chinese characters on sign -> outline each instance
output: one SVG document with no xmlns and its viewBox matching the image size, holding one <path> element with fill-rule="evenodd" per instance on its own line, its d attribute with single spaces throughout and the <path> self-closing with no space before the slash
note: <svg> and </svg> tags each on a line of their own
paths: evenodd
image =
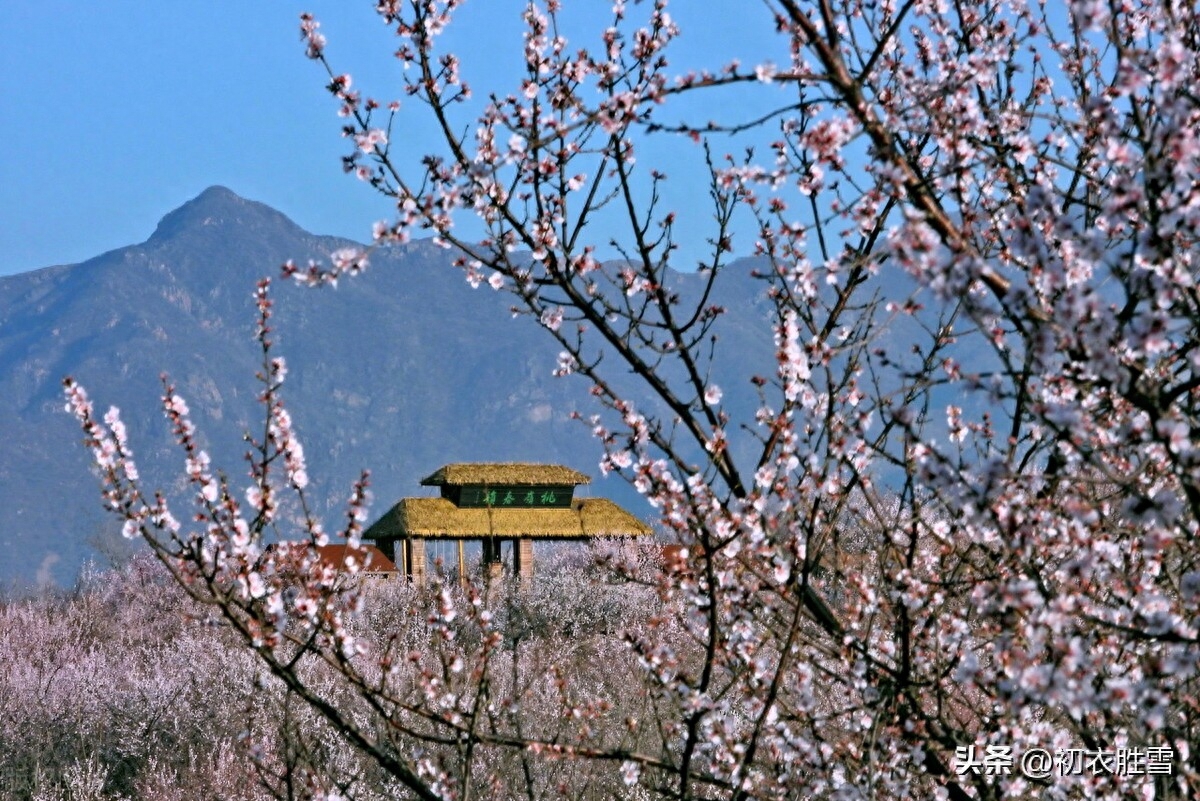
<svg viewBox="0 0 1200 801">
<path fill-rule="evenodd" d="M 502 486 L 498 487 L 464 486 L 458 492 L 455 504 L 461 507 L 565 508 L 570 506 L 573 494 L 570 487 L 550 486 Z"/>
<path fill-rule="evenodd" d="M 551 491 L 536 492 L 531 490 L 521 493 L 515 493 L 511 490 L 505 491 L 490 490 L 483 493 L 483 504 L 491 506 L 524 506 L 528 507 L 542 505 L 556 505 L 556 494 Z"/>
<path fill-rule="evenodd" d="M 1056 776 L 1112 774 L 1121 776 L 1154 775 L 1172 775 L 1174 752 L 1170 746 L 1154 746 L 1096 750 L 1076 748 L 1050 750 L 1036 747 L 1027 749 L 1016 758 L 1012 746 L 991 744 L 980 747 L 970 745 L 957 747 L 955 753 L 955 773 L 961 777 L 968 774 L 1005 776 L 1011 774 L 1015 768 L 1027 778 L 1040 779 Z"/>
</svg>

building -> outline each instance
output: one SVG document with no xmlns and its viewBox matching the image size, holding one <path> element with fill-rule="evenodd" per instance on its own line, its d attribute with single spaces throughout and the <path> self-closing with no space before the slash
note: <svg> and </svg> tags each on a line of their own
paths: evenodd
<svg viewBox="0 0 1200 801">
<path fill-rule="evenodd" d="M 268 562 L 272 564 L 274 571 L 286 584 L 305 581 L 306 577 L 314 575 L 311 568 L 330 569 L 334 575 L 334 586 L 341 589 L 351 586 L 362 586 L 392 580 L 399 576 L 398 568 L 379 548 L 365 543 L 353 549 L 349 544 L 330 544 L 314 547 L 311 542 L 302 540 L 277 542 L 266 545 L 254 570 L 262 570 Z M 309 559 L 313 554 L 316 558 L 310 564 Z"/>
<path fill-rule="evenodd" d="M 465 576 L 464 541 L 481 540 L 483 569 L 488 576 L 500 575 L 502 543 L 511 542 L 513 574 L 528 581 L 534 574 L 534 541 L 584 540 L 608 537 L 637 537 L 651 534 L 651 529 L 617 504 L 602 498 L 574 498 L 575 487 L 590 483 L 589 476 L 560 465 L 521 463 L 459 463 L 445 465 L 419 483 L 439 489 L 439 497 L 404 497 L 369 527 L 363 535 L 396 564 L 401 572 L 420 585 L 425 582 L 427 567 L 427 544 L 431 541 L 453 541 L 457 546 L 459 576 Z"/>
<path fill-rule="evenodd" d="M 346 544 L 332 544 L 317 547 L 317 559 L 323 565 L 330 566 L 340 573 L 349 573 L 354 572 L 359 576 L 375 580 L 388 580 L 396 577 L 398 573 L 396 565 L 377 547 L 370 545 L 363 545 L 355 549 Z M 351 560 L 355 563 L 358 571 L 352 571 Z"/>
</svg>

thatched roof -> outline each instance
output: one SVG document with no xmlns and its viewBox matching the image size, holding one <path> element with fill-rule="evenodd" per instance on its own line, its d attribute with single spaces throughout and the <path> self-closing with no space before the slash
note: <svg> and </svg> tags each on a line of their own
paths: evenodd
<svg viewBox="0 0 1200 801">
<path fill-rule="evenodd" d="M 590 483 L 590 477 L 565 466 L 533 463 L 452 463 L 444 466 L 419 482 L 426 486 L 457 485 L 526 485 L 530 486 L 551 485 L 577 485 Z"/>
<path fill-rule="evenodd" d="M 652 530 L 631 514 L 607 499 L 576 499 L 569 508 L 460 508 L 444 498 L 404 498 L 366 530 L 364 538 L 375 540 L 409 536 L 429 538 L 469 539 L 484 537 L 566 539 L 648 535 Z"/>
</svg>

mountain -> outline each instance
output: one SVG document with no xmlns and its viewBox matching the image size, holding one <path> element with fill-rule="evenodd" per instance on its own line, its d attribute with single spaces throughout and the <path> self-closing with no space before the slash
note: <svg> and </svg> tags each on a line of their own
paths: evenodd
<svg viewBox="0 0 1200 801">
<path fill-rule="evenodd" d="M 262 411 L 256 402 L 261 355 L 254 340 L 254 286 L 290 259 L 302 265 L 357 242 L 307 233 L 279 211 L 214 186 L 164 217 L 148 240 L 83 262 L 0 278 L 0 583 L 69 585 L 97 546 L 120 547 L 119 526 L 102 511 L 97 482 L 75 420 L 65 411 L 60 382 L 69 374 L 84 384 L 101 415 L 111 404 L 121 409 L 146 488 L 166 490 L 180 518 L 187 510 L 182 459 L 159 408 L 164 372 L 190 405 L 203 447 L 239 491 L 247 485 L 244 433 L 262 429 Z M 423 492 L 417 481 L 448 461 L 548 461 L 564 463 L 594 476 L 589 492 L 612 498 L 649 521 L 653 511 L 625 483 L 599 477 L 600 446 L 572 412 L 599 412 L 584 378 L 553 378 L 558 348 L 546 332 L 525 317 L 513 321 L 508 298 L 484 285 L 474 290 L 450 264 L 454 256 L 426 240 L 372 251 L 368 271 L 333 288 L 307 289 L 276 280 L 273 339 L 290 369 L 284 392 L 309 460 L 310 501 L 331 530 L 337 528 L 351 483 L 363 468 L 371 469 L 376 515 L 403 496 Z M 749 378 L 775 372 L 772 310 L 761 283 L 749 277 L 754 263 L 730 264 L 707 303 L 724 306 L 711 380 L 723 389 L 733 453 L 745 465 L 755 442 L 736 425 L 753 419 L 758 395 Z M 877 341 L 899 365 L 918 366 L 919 324 L 901 317 Z M 988 401 L 941 387 L 929 409 L 935 431 L 944 428 L 943 402 L 959 403 L 975 418 Z M 620 394 L 653 411 L 640 380 L 609 358 L 607 378 Z M 959 362 L 980 371 L 996 365 L 990 346 L 970 336 L 956 347 Z M 696 274 L 674 273 L 669 283 L 685 300 L 699 298 L 704 279 Z M 889 294 L 909 294 L 915 287 L 904 277 L 889 277 Z M 935 331 L 932 309 L 923 324 Z"/>
<path fill-rule="evenodd" d="M 257 278 L 276 275 L 287 258 L 302 263 L 356 243 L 306 232 L 278 211 L 215 186 L 164 217 L 147 242 L 112 251 L 77 265 L 53 267 L 0 279 L 0 505 L 0 581 L 71 583 L 96 541 L 112 539 L 113 523 L 103 514 L 95 479 L 75 421 L 64 411 L 60 380 L 70 374 L 84 385 L 101 413 L 112 404 L 121 408 L 146 485 L 179 493 L 183 465 L 159 409 L 160 373 L 167 373 L 190 404 L 202 441 L 236 487 L 246 485 L 243 433 L 261 427 L 255 376 L 261 358 L 253 341 L 253 291 Z M 368 272 L 333 289 L 305 289 L 276 282 L 276 342 L 290 369 L 284 390 L 307 453 L 318 510 L 333 528 L 352 480 L 364 466 L 372 470 L 376 514 L 404 495 L 419 492 L 418 479 L 448 461 L 541 460 L 567 463 L 598 478 L 599 446 L 570 412 L 596 410 L 582 378 L 553 379 L 557 348 L 549 337 L 528 319 L 512 320 L 505 297 L 468 286 L 446 252 L 425 241 L 375 251 Z M 722 329 L 727 348 L 716 374 L 729 402 L 750 407 L 750 370 L 770 370 L 773 346 L 756 305 L 763 302 L 751 281 L 732 282 L 718 301 L 730 308 Z M 595 482 L 590 491 L 616 499 L 644 517 L 651 510 L 622 483 Z M 686 295 L 700 279 L 681 274 L 677 280 Z M 615 370 L 617 384 L 635 388 L 634 379 Z"/>
</svg>

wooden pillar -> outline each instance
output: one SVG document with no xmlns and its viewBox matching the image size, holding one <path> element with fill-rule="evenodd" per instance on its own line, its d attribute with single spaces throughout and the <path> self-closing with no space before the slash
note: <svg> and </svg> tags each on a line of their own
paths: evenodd
<svg viewBox="0 0 1200 801">
<path fill-rule="evenodd" d="M 460 539 L 456 541 L 457 548 L 458 577 L 460 586 L 465 589 L 467 585 L 467 579 L 464 541 Z"/>
<path fill-rule="evenodd" d="M 513 574 L 521 581 L 525 583 L 531 582 L 534 574 L 533 541 L 529 538 L 519 538 L 513 540 Z"/>
<path fill-rule="evenodd" d="M 425 538 L 409 538 L 407 545 L 407 572 L 413 582 L 419 587 L 424 587 L 426 582 L 427 564 L 426 547 Z"/>
<path fill-rule="evenodd" d="M 494 537 L 484 537 L 482 544 L 482 552 L 481 565 L 485 580 L 502 576 L 502 570 L 500 541 Z"/>
</svg>

